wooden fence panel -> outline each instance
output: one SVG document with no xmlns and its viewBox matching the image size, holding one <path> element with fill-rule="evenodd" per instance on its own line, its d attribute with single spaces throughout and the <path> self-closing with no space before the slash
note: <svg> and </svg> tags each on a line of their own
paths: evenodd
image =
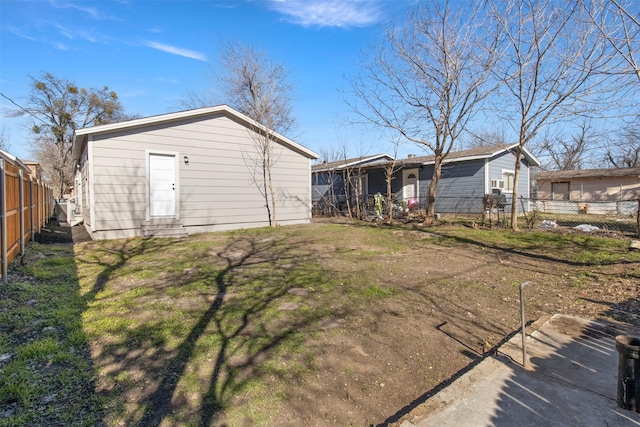
<svg viewBox="0 0 640 427">
<path fill-rule="evenodd" d="M 7 283 L 7 266 L 15 257 L 24 252 L 25 242 L 34 238 L 34 233 L 39 232 L 53 212 L 53 192 L 51 188 L 31 175 L 31 170 L 18 159 L 0 150 L 0 255 L 2 282 Z"/>
<path fill-rule="evenodd" d="M 22 214 L 24 231 L 23 229 L 23 241 L 27 241 L 31 240 L 31 232 L 30 219 L 32 210 L 31 209 L 31 203 L 32 205 L 30 188 L 31 182 L 31 178 L 23 173 L 22 180 L 22 184 L 23 210 Z"/>
</svg>

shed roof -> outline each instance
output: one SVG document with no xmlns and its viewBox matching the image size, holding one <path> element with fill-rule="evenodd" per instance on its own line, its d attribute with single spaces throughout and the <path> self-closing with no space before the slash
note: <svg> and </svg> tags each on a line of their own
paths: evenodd
<svg viewBox="0 0 640 427">
<path fill-rule="evenodd" d="M 540 173 L 533 174 L 532 179 L 537 180 L 549 180 L 564 179 L 581 178 L 590 179 L 614 177 L 635 177 L 640 179 L 640 167 L 634 168 L 619 168 L 597 169 L 567 170 L 538 172 Z"/>
<path fill-rule="evenodd" d="M 74 139 L 72 152 L 74 160 L 78 159 L 89 135 L 104 134 L 128 129 L 132 129 L 162 123 L 167 123 L 187 118 L 195 118 L 218 114 L 224 114 L 233 118 L 241 122 L 246 126 L 255 127 L 265 129 L 266 127 L 242 113 L 226 105 L 215 106 L 176 112 L 136 119 L 122 122 L 77 129 L 74 134 Z M 318 159 L 318 154 L 312 151 L 290 139 L 274 131 L 272 135 L 284 145 L 291 149 L 298 152 L 311 159 Z"/>
</svg>

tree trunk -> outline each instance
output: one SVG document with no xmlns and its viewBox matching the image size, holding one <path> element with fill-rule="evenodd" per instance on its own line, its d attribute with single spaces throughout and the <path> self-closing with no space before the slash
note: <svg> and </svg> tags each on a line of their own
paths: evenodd
<svg viewBox="0 0 640 427">
<path fill-rule="evenodd" d="M 521 159 L 523 150 L 523 146 L 519 145 L 516 151 L 516 158 L 514 176 L 513 190 L 512 194 L 511 213 L 511 227 L 513 231 L 518 231 L 518 209 L 517 205 L 518 193 L 518 186 L 521 167 Z"/>
<path fill-rule="evenodd" d="M 436 154 L 434 166 L 434 171 L 428 188 L 427 203 L 426 217 L 424 223 L 426 226 L 432 223 L 435 216 L 435 210 L 436 190 L 438 182 L 440 178 L 441 174 L 442 157 L 437 155 Z"/>
<path fill-rule="evenodd" d="M 276 213 L 276 203 L 275 194 L 272 181 L 271 168 L 269 165 L 267 172 L 269 189 L 271 201 L 271 218 L 270 225 L 274 226 L 278 226 L 277 218 Z"/>
<path fill-rule="evenodd" d="M 387 208 L 388 222 L 391 223 L 393 222 L 393 211 L 392 188 L 392 181 L 393 167 L 392 165 L 391 170 L 386 171 L 387 196 Z"/>
<path fill-rule="evenodd" d="M 350 180 L 349 175 L 350 177 L 350 173 L 348 170 L 345 172 L 343 172 L 343 182 L 345 198 L 346 205 L 349 218 L 352 218 L 351 207 L 350 199 L 349 186 Z"/>
<path fill-rule="evenodd" d="M 265 202 L 265 206 L 267 211 L 268 217 L 268 222 L 269 226 L 273 226 L 272 214 L 270 205 L 269 194 L 269 187 L 267 175 L 267 160 L 263 154 L 262 164 L 263 180 L 263 187 Z"/>
</svg>

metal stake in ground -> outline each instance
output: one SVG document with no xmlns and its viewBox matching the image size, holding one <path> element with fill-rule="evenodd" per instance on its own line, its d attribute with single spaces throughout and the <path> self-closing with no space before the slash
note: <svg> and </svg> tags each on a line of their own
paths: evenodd
<svg viewBox="0 0 640 427">
<path fill-rule="evenodd" d="M 519 287 L 520 291 L 520 304 L 521 318 L 521 322 L 522 332 L 521 330 L 522 338 L 523 365 L 526 369 L 526 362 L 527 358 L 526 353 L 526 342 L 525 325 L 524 302 L 524 287 L 531 283 L 530 281 L 526 281 L 521 283 Z"/>
</svg>

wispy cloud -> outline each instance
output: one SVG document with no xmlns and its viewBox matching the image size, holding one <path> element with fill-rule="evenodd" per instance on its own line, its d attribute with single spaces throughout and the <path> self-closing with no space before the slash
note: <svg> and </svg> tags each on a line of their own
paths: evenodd
<svg viewBox="0 0 640 427">
<path fill-rule="evenodd" d="M 64 1 L 49 0 L 50 5 L 56 8 L 73 9 L 84 13 L 89 15 L 93 18 L 97 20 L 118 20 L 114 17 L 101 12 L 101 11 L 96 8 L 83 5 L 74 4 L 70 2 Z"/>
<path fill-rule="evenodd" d="M 34 37 L 28 34 L 23 30 L 16 27 L 11 26 L 7 26 L 6 29 L 8 31 L 19 37 L 23 38 L 27 40 L 34 41 L 35 39 Z"/>
<path fill-rule="evenodd" d="M 65 37 L 71 40 L 82 39 L 93 43 L 97 42 L 96 37 L 92 34 L 82 29 L 71 29 L 63 26 L 59 24 L 53 24 L 54 27 Z"/>
<path fill-rule="evenodd" d="M 268 0 L 269 7 L 278 12 L 288 16 L 293 23 L 304 26 L 337 27 L 345 28 L 350 27 L 362 27 L 370 25 L 378 21 L 380 13 L 378 1 L 368 0 L 356 0 L 352 1 L 336 0 Z"/>
<path fill-rule="evenodd" d="M 142 44 L 148 47 L 165 52 L 181 56 L 188 58 L 206 62 L 207 58 L 205 54 L 195 51 L 181 48 L 157 42 L 146 40 L 142 40 Z"/>
</svg>

